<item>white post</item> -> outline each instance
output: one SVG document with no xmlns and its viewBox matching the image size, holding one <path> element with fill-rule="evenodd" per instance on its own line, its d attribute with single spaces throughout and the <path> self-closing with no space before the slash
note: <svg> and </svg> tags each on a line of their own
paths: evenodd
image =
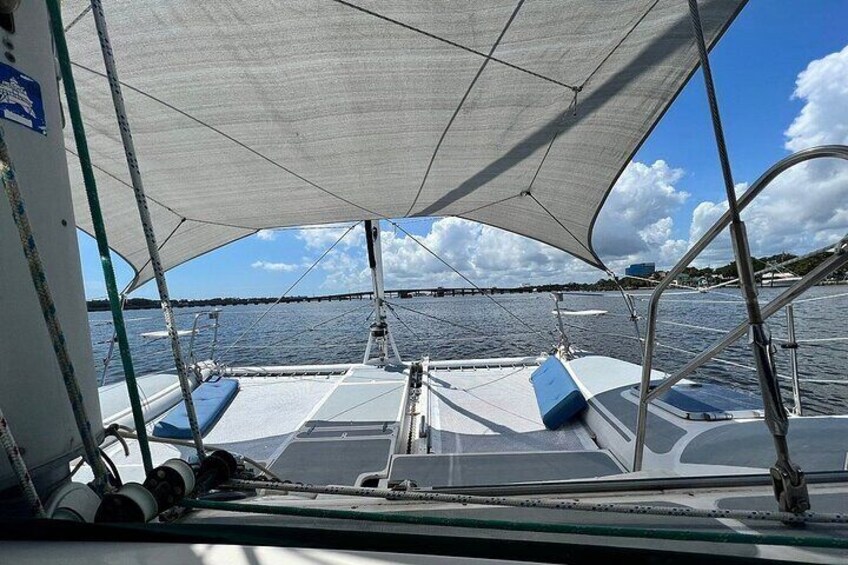
<svg viewBox="0 0 848 565">
<path fill-rule="evenodd" d="M 385 294 L 383 272 L 381 243 L 379 221 L 366 220 L 364 224 L 365 228 L 369 265 L 371 270 L 374 296 L 374 313 L 375 321 L 371 326 L 369 340 L 365 355 L 364 362 L 368 362 L 371 354 L 372 345 L 378 345 L 380 363 L 384 363 L 389 356 L 389 348 L 391 347 L 393 354 L 397 361 L 401 362 L 400 356 L 388 328 L 386 317 Z"/>
<path fill-rule="evenodd" d="M 792 384 L 794 404 L 794 413 L 798 416 L 802 416 L 801 393 L 799 379 L 797 353 L 798 344 L 796 340 L 794 314 L 794 306 L 790 303 L 785 308 L 787 320 L 788 336 L 788 342 L 784 346 L 789 349 L 790 370 L 792 379 Z"/>
</svg>

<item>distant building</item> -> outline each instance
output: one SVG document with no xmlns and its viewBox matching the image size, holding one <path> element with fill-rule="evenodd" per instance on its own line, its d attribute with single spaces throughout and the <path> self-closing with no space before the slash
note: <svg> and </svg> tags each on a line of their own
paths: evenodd
<svg viewBox="0 0 848 565">
<path fill-rule="evenodd" d="M 655 271 L 655 263 L 640 263 L 636 264 L 633 264 L 626 268 L 625 273 L 626 276 L 642 277 L 646 278 L 651 276 Z"/>
</svg>

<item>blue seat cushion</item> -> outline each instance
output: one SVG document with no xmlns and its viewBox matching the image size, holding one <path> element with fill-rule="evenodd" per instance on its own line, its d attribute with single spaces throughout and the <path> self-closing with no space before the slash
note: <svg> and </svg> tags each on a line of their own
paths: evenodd
<svg viewBox="0 0 848 565">
<path fill-rule="evenodd" d="M 577 416 L 588 404 L 573 379 L 559 360 L 554 357 L 550 357 L 533 372 L 530 379 L 534 389 L 543 424 L 550 430 L 557 429 Z"/>
<path fill-rule="evenodd" d="M 227 379 L 221 379 L 215 382 L 204 382 L 191 393 L 201 435 L 205 436 L 219 420 L 239 390 L 238 381 Z M 193 439 L 188 419 L 185 403 L 181 401 L 161 420 L 154 426 L 153 435 L 157 437 L 175 439 Z"/>
</svg>

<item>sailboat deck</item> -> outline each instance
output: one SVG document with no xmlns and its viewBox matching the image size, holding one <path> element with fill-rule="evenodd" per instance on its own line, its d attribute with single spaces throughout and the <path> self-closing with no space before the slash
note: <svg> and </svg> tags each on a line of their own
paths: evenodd
<svg viewBox="0 0 848 565">
<path fill-rule="evenodd" d="M 529 365 L 490 367 L 431 368 L 428 379 L 431 409 L 431 452 L 437 453 L 537 452 L 542 451 L 598 449 L 580 422 L 570 423 L 555 431 L 547 430 L 542 422 L 532 386 L 529 379 L 536 367 L 534 363 Z"/>
<path fill-rule="evenodd" d="M 323 370 L 319 367 L 260 367 L 229 370 L 241 389 L 203 441 L 207 444 L 241 454 L 269 466 L 277 474 L 291 480 L 317 483 L 354 484 L 369 476 L 387 478 L 393 459 L 407 455 L 417 434 L 404 427 L 407 405 L 408 371 L 405 367 L 354 365 Z M 537 365 L 536 358 L 434 362 L 425 376 L 421 394 L 425 406 L 429 449 L 411 451 L 435 460 L 438 455 L 482 455 L 468 459 L 466 468 L 486 459 L 486 454 L 514 454 L 510 464 L 523 466 L 521 454 L 551 454 L 597 452 L 594 460 L 589 455 L 580 475 L 596 476 L 620 472 L 606 453 L 601 453 L 581 423 L 575 422 L 553 432 L 544 428 L 529 378 Z M 126 481 L 144 479 L 138 447 L 133 445 L 129 456 L 122 455 L 120 445 L 113 445 L 107 451 L 120 467 Z M 194 447 L 156 443 L 151 445 L 155 464 L 172 457 L 192 458 Z M 148 422 L 148 434 L 161 416 Z"/>
</svg>

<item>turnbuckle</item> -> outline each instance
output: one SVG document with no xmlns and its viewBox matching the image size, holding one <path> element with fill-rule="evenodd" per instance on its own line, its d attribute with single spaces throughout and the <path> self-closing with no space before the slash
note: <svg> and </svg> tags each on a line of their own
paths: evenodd
<svg viewBox="0 0 848 565">
<path fill-rule="evenodd" d="M 778 502 L 780 511 L 800 514 L 810 509 L 810 500 L 804 473 L 797 465 L 786 459 L 779 459 L 770 469 L 770 474 L 772 479 L 775 496 Z"/>
</svg>

